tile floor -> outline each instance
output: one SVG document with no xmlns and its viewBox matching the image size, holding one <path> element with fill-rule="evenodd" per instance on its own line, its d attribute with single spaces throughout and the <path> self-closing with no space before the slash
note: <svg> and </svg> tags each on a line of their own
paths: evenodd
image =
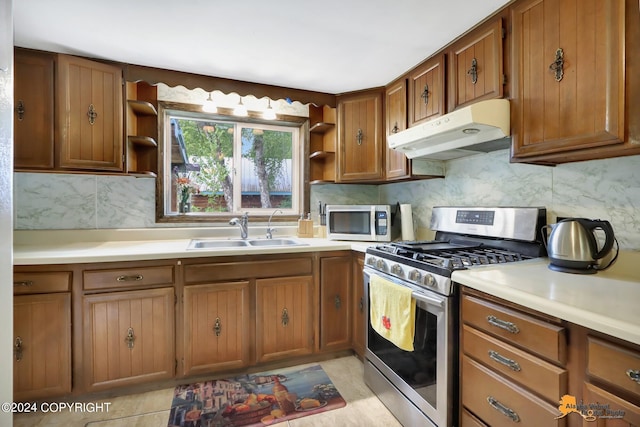
<svg viewBox="0 0 640 427">
<path fill-rule="evenodd" d="M 330 411 L 272 425 L 280 427 L 322 427 L 326 426 L 345 427 L 402 427 L 399 423 L 363 382 L 363 366 L 360 360 L 354 356 L 350 356 L 322 362 L 320 364 L 348 404 L 345 407 Z M 101 401 L 110 403 L 108 412 L 64 412 L 48 414 L 15 414 L 13 427 L 163 427 L 167 427 L 170 406 L 173 396 L 173 388 L 107 399 Z"/>
</svg>

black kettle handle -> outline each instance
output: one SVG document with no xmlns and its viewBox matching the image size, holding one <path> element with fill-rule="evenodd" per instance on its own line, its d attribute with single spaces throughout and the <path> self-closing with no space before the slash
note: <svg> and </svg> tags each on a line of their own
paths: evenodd
<svg viewBox="0 0 640 427">
<path fill-rule="evenodd" d="M 602 248 L 599 252 L 594 255 L 594 259 L 599 259 L 606 255 L 613 247 L 614 241 L 614 234 L 613 229 L 611 225 L 608 221 L 604 220 L 587 220 L 581 222 L 585 228 L 591 231 L 595 230 L 596 228 L 600 228 L 604 231 L 605 235 L 605 242 Z"/>
</svg>

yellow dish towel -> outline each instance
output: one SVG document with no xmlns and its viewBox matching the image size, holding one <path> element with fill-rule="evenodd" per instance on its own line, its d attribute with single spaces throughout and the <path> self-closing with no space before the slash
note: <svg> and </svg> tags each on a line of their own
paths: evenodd
<svg viewBox="0 0 640 427">
<path fill-rule="evenodd" d="M 370 280 L 369 292 L 370 302 L 370 321 L 373 328 L 376 332 L 400 348 L 407 351 L 414 351 L 413 345 L 415 328 L 415 301 L 412 297 L 412 290 L 396 284 L 377 275 L 371 275 Z"/>
</svg>

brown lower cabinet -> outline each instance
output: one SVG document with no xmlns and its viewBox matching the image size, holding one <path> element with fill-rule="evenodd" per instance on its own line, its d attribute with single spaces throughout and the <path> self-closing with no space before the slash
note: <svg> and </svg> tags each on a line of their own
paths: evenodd
<svg viewBox="0 0 640 427">
<path fill-rule="evenodd" d="M 333 257 L 324 257 L 320 259 L 320 317 L 321 321 L 320 330 L 320 348 L 327 351 L 347 349 L 351 347 L 351 338 L 352 328 L 348 327 L 352 324 L 352 263 L 351 256 L 337 256 Z"/>
<path fill-rule="evenodd" d="M 354 253 L 352 264 L 353 274 L 353 300 L 352 345 L 353 349 L 360 358 L 364 357 L 365 348 L 366 328 L 368 317 L 364 309 L 365 305 L 363 268 L 364 268 L 364 253 Z"/>
<path fill-rule="evenodd" d="M 313 352 L 314 339 L 313 330 L 313 312 L 311 305 L 313 298 L 313 276 L 295 276 L 290 277 L 262 279 L 256 280 L 256 350 L 257 362 L 266 362 L 290 357 L 306 355 Z"/>
<path fill-rule="evenodd" d="M 172 378 L 175 370 L 174 310 L 174 287 L 161 288 L 87 295 L 83 296 L 83 363 L 86 391 L 94 391 L 139 383 Z"/>
<path fill-rule="evenodd" d="M 184 362 L 183 375 L 187 376 L 196 374 L 241 368 L 250 364 L 250 285 L 249 281 L 239 281 L 187 286 L 184 290 L 183 322 L 184 344 Z"/>
<path fill-rule="evenodd" d="M 464 287 L 461 293 L 460 422 L 461 427 L 495 426 L 640 427 L 640 346 L 572 324 L 468 288 Z M 564 417 L 560 407 L 575 398 L 575 404 L 588 408 L 581 413 L 569 410 Z M 593 409 L 594 413 L 587 413 L 588 409 Z"/>
</svg>

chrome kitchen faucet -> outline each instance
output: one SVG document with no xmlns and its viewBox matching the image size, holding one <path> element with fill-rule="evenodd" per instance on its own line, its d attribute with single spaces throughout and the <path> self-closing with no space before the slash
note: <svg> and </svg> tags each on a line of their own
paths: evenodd
<svg viewBox="0 0 640 427">
<path fill-rule="evenodd" d="M 273 216 L 278 212 L 283 213 L 282 210 L 278 209 L 276 209 L 270 216 L 268 221 L 268 225 L 266 231 L 266 239 L 272 239 L 272 233 L 277 230 L 276 229 L 271 227 L 271 221 Z"/>
<path fill-rule="evenodd" d="M 236 217 L 231 219 L 229 222 L 229 225 L 236 225 L 240 228 L 241 238 L 243 239 L 247 239 L 248 237 L 248 222 L 249 218 L 248 216 L 248 212 L 245 212 L 241 218 Z"/>
</svg>

